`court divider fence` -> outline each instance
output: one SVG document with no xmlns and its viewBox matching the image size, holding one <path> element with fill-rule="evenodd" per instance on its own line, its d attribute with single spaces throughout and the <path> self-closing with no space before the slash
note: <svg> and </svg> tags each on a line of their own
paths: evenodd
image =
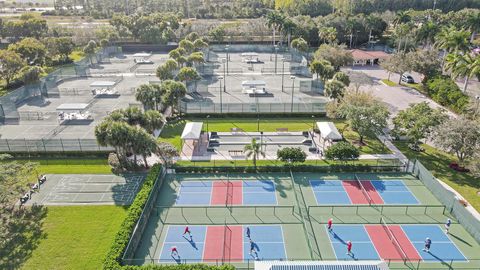
<svg viewBox="0 0 480 270">
<path fill-rule="evenodd" d="M 152 214 L 159 216 L 160 220 L 163 225 L 182 225 L 186 224 L 195 225 L 224 225 L 225 221 L 229 224 L 272 224 L 276 223 L 289 224 L 298 224 L 302 223 L 296 212 L 297 207 L 292 205 L 262 206 L 236 205 L 227 207 L 224 205 L 212 205 L 208 206 L 154 206 Z"/>
<path fill-rule="evenodd" d="M 447 207 L 447 208 L 469 233 L 475 238 L 477 242 L 480 242 L 480 221 L 470 212 L 466 208 L 455 193 L 449 190 L 436 179 L 430 171 L 424 167 L 418 159 L 414 162 L 408 164 L 408 171 L 413 174 L 423 182 L 426 187 L 430 190 L 439 201 Z"/>
<path fill-rule="evenodd" d="M 152 213 L 152 209 L 153 209 L 159 193 L 159 191 L 165 180 L 166 176 L 167 169 L 162 166 L 161 171 L 156 180 L 151 190 L 146 203 L 131 235 L 130 239 L 126 248 L 123 254 L 122 261 L 124 262 L 135 257 L 135 253 L 138 246 L 142 238 L 144 231 L 148 224 L 149 219 Z"/>
<path fill-rule="evenodd" d="M 0 139 L 0 152 L 9 153 L 36 153 L 59 152 L 102 152 L 113 151 L 115 148 L 100 146 L 95 139 L 60 139 L 34 139 L 30 140 L 24 139 Z"/>
</svg>

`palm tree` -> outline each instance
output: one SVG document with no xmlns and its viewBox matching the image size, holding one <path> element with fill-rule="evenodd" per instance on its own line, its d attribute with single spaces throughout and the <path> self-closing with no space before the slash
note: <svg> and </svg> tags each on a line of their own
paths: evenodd
<svg viewBox="0 0 480 270">
<path fill-rule="evenodd" d="M 398 11 L 393 21 L 393 24 L 395 27 L 401 24 L 407 23 L 411 21 L 411 16 L 410 16 L 408 11 Z"/>
<path fill-rule="evenodd" d="M 165 88 L 166 92 L 163 98 L 164 103 L 168 106 L 169 105 L 173 107 L 173 108 L 177 107 L 177 112 L 180 113 L 180 99 L 184 97 L 186 95 L 187 91 L 186 86 L 182 83 L 176 81 L 170 80 L 168 80 L 163 82 L 162 87 Z"/>
<path fill-rule="evenodd" d="M 205 62 L 204 57 L 202 52 L 193 52 L 193 53 L 189 55 L 187 59 L 188 59 L 188 63 L 192 65 L 197 65 L 201 64 Z"/>
<path fill-rule="evenodd" d="M 161 128 L 164 122 L 163 117 L 161 113 L 155 110 L 149 110 L 144 113 L 144 117 L 143 121 L 141 125 L 149 134 L 153 134 L 155 130 L 157 130 Z"/>
<path fill-rule="evenodd" d="M 334 68 L 328 61 L 324 60 L 314 60 L 310 65 L 310 72 L 317 75 L 317 79 L 320 77 L 323 82 L 327 82 L 325 81 L 329 79 L 334 75 Z"/>
<path fill-rule="evenodd" d="M 477 33 L 480 31 L 480 11 L 476 10 L 472 10 L 467 16 L 465 23 L 467 28 L 468 28 L 471 33 L 470 42 L 473 42 Z"/>
<path fill-rule="evenodd" d="M 287 36 L 287 46 L 290 47 L 291 42 L 291 36 L 292 34 L 295 30 L 297 26 L 291 19 L 287 18 L 283 24 L 282 31 L 283 29 L 283 33 Z"/>
<path fill-rule="evenodd" d="M 151 84 L 141 84 L 136 90 L 135 96 L 136 100 L 142 103 L 146 110 L 154 108 L 155 104 L 155 90 L 153 85 Z"/>
<path fill-rule="evenodd" d="M 326 43 L 331 44 L 335 41 L 337 36 L 337 32 L 336 28 L 332 27 L 323 27 L 319 29 L 319 38 L 325 42 Z"/>
<path fill-rule="evenodd" d="M 333 79 L 328 81 L 327 81 L 325 85 L 325 92 L 324 92 L 326 96 L 336 101 L 343 97 L 345 88 L 346 88 L 345 84 L 338 80 Z"/>
<path fill-rule="evenodd" d="M 276 11 L 272 11 L 268 13 L 266 17 L 267 23 L 266 23 L 269 28 L 272 28 L 273 32 L 273 44 L 275 47 L 276 43 L 276 31 L 280 31 L 285 21 L 285 17 L 283 14 Z"/>
<path fill-rule="evenodd" d="M 417 41 L 423 43 L 424 47 L 430 47 L 433 42 L 435 41 L 435 37 L 438 33 L 440 29 L 438 25 L 438 24 L 435 23 L 431 21 L 427 21 L 427 22 L 421 25 L 421 27 L 416 30 L 416 37 Z"/>
<path fill-rule="evenodd" d="M 474 56 L 470 54 L 455 53 L 447 54 L 445 61 L 446 61 L 445 65 L 445 69 L 451 72 L 451 76 L 453 80 L 459 78 L 464 77 L 465 79 L 463 90 L 465 94 L 467 90 L 468 84 L 470 78 L 475 75 L 476 68 L 475 67 L 475 62 L 479 62 L 478 60 L 476 61 Z"/>
<path fill-rule="evenodd" d="M 173 59 L 167 59 L 165 63 L 157 68 L 156 72 L 156 76 L 161 80 L 173 79 L 173 73 L 178 67 L 178 62 Z"/>
<path fill-rule="evenodd" d="M 249 159 L 251 156 L 252 158 L 255 169 L 257 167 L 257 163 L 256 163 L 259 156 L 259 155 L 263 155 L 261 156 L 265 157 L 265 153 L 266 152 L 262 151 L 262 147 L 261 143 L 257 143 L 256 140 L 257 139 L 252 139 L 251 143 L 252 144 L 246 145 L 245 144 L 244 151 L 246 155 L 246 159 Z"/>
<path fill-rule="evenodd" d="M 438 48 L 443 50 L 444 54 L 442 62 L 442 70 L 446 69 L 445 68 L 445 60 L 447 53 L 455 52 L 455 53 L 468 51 L 469 45 L 468 39 L 470 35 L 467 31 L 463 30 L 458 30 L 456 27 L 452 26 L 448 28 L 443 28 L 436 37 L 436 41 L 435 46 Z"/>
</svg>

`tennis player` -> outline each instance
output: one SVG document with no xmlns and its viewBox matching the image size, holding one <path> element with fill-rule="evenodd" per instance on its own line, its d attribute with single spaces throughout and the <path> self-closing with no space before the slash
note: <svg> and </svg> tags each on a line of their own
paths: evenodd
<svg viewBox="0 0 480 270">
<path fill-rule="evenodd" d="M 327 225 L 328 231 L 332 231 L 333 220 L 334 219 L 330 218 L 327 223 Z"/>
<path fill-rule="evenodd" d="M 425 245 L 423 251 L 429 252 L 430 251 L 431 243 L 432 243 L 431 239 L 427 237 L 425 241 Z"/>
<path fill-rule="evenodd" d="M 351 241 L 347 241 L 347 255 L 351 256 L 352 255 L 351 251 L 352 247 L 352 243 Z"/>
<path fill-rule="evenodd" d="M 448 235 L 450 227 L 452 222 L 451 219 L 447 219 L 447 222 L 445 224 L 445 231 Z"/>
<path fill-rule="evenodd" d="M 172 246 L 171 249 L 171 256 L 177 255 L 178 257 L 179 254 L 176 246 Z"/>
</svg>

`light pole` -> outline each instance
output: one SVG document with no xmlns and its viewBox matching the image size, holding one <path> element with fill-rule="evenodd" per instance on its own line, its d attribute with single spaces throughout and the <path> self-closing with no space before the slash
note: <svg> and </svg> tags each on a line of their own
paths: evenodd
<svg viewBox="0 0 480 270">
<path fill-rule="evenodd" d="M 223 77 L 220 76 L 218 79 L 219 79 L 220 86 L 219 90 L 220 96 L 220 113 L 223 113 L 223 107 L 222 92 L 222 83 Z M 225 81 L 224 84 L 225 86 Z"/>
<path fill-rule="evenodd" d="M 226 59 L 227 73 L 229 72 L 228 68 L 229 70 L 228 64 L 230 60 L 229 53 L 229 46 L 228 43 L 225 47 L 226 53 Z"/>
<path fill-rule="evenodd" d="M 257 118 L 257 132 L 259 132 L 259 120 L 261 119 Z"/>
<path fill-rule="evenodd" d="M 315 116 L 314 115 L 310 116 L 312 117 L 312 136 L 314 134 L 315 120 Z"/>
<path fill-rule="evenodd" d="M 293 113 L 293 108 L 294 92 L 295 78 L 297 77 L 293 76 L 290 76 L 291 80 L 292 80 L 292 84 L 291 99 L 291 113 Z"/>
<path fill-rule="evenodd" d="M 274 45 L 275 55 L 275 74 L 277 74 L 277 59 L 278 49 L 279 49 L 277 45 Z"/>
<path fill-rule="evenodd" d="M 210 115 L 207 115 L 206 118 L 206 122 L 207 132 L 207 136 L 208 138 L 209 125 L 209 121 Z"/>
<path fill-rule="evenodd" d="M 228 60 L 227 62 L 226 58 L 222 58 L 222 61 L 224 69 L 224 74 L 223 78 L 226 78 L 226 71 L 225 66 L 226 68 L 225 64 L 227 63 L 228 66 Z M 225 80 L 224 85 L 223 91 L 226 92 L 226 82 Z"/>
<path fill-rule="evenodd" d="M 287 59 L 283 58 L 281 59 L 282 61 L 282 92 L 284 92 L 284 68 L 285 60 Z"/>
</svg>

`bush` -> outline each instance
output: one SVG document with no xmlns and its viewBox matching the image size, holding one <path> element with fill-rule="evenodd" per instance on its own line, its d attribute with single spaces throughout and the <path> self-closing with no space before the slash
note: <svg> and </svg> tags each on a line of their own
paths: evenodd
<svg viewBox="0 0 480 270">
<path fill-rule="evenodd" d="M 298 162 L 302 163 L 306 161 L 305 160 L 307 156 L 305 152 L 298 147 L 297 148 L 291 147 L 285 147 L 287 148 L 280 149 L 277 151 L 277 155 L 278 159 L 284 162 L 290 162 L 294 163 Z"/>
<path fill-rule="evenodd" d="M 450 77 L 446 76 L 437 76 L 427 81 L 427 92 L 430 97 L 435 101 L 442 105 L 447 107 L 458 113 L 464 112 L 469 102 L 469 97 L 460 90 L 458 86 Z"/>
<path fill-rule="evenodd" d="M 121 225 L 120 229 L 117 233 L 114 241 L 107 255 L 103 265 L 103 269 L 121 269 L 121 260 L 135 226 L 141 215 L 143 209 L 151 192 L 155 182 L 161 172 L 162 167 L 159 163 L 152 167 L 134 201 L 128 210 L 127 216 Z"/>
<path fill-rule="evenodd" d="M 325 155 L 326 159 L 331 160 L 338 160 L 343 161 L 354 160 L 358 159 L 358 158 L 360 154 L 359 150 L 354 146 L 351 144 L 347 142 L 339 142 L 331 146 L 325 151 Z"/>
</svg>

